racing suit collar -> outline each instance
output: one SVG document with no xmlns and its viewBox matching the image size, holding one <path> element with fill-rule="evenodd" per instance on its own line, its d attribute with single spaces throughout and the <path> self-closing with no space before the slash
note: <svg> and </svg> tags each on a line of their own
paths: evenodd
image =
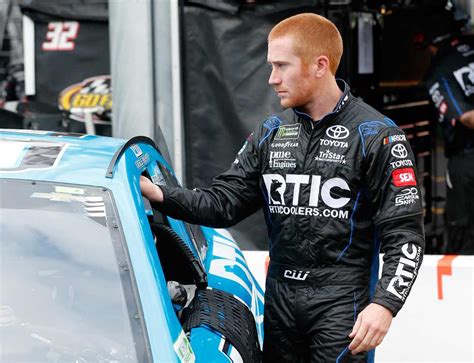
<svg viewBox="0 0 474 363">
<path fill-rule="evenodd" d="M 319 125 L 323 123 L 337 115 L 349 102 L 351 97 L 349 85 L 342 79 L 337 78 L 336 81 L 339 87 L 343 93 L 340 98 L 333 111 L 329 113 L 324 116 L 319 120 L 315 120 L 308 114 L 298 110 L 297 108 L 292 108 L 297 117 L 301 118 L 304 120 L 310 121 L 312 124 L 316 121 Z"/>
</svg>

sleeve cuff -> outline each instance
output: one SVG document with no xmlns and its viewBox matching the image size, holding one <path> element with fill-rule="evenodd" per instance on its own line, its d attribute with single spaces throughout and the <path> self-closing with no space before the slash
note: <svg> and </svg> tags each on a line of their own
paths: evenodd
<svg viewBox="0 0 474 363">
<path fill-rule="evenodd" d="M 395 317 L 400 309 L 400 308 L 395 307 L 394 305 L 384 300 L 378 298 L 374 298 L 371 302 L 382 306 L 386 308 L 392 312 L 393 317 Z"/>
</svg>

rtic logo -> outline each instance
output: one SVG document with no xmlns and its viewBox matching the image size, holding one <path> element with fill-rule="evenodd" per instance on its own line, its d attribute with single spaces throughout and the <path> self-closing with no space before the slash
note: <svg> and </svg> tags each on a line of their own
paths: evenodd
<svg viewBox="0 0 474 363">
<path fill-rule="evenodd" d="M 293 125 L 285 125 L 280 127 L 277 132 L 274 139 L 277 140 L 297 139 L 299 136 L 301 124 L 295 124 Z"/>
<path fill-rule="evenodd" d="M 48 31 L 46 35 L 47 41 L 43 42 L 42 47 L 42 51 L 70 51 L 74 50 L 75 46 L 74 41 L 77 37 L 79 29 L 79 23 L 75 21 L 68 21 L 66 22 L 50 22 L 48 25 Z"/>
<path fill-rule="evenodd" d="M 417 185 L 415 175 L 413 168 L 401 168 L 403 169 L 398 169 L 393 171 L 392 174 L 392 180 L 395 186 L 400 187 L 411 186 L 415 186 Z"/>
<path fill-rule="evenodd" d="M 298 147 L 299 143 L 297 142 L 293 142 L 287 141 L 285 142 L 272 142 L 270 145 L 271 147 L 284 149 L 287 148 L 293 148 Z"/>
<path fill-rule="evenodd" d="M 417 200 L 419 200 L 419 197 L 417 188 L 413 187 L 411 188 L 403 189 L 400 194 L 396 195 L 395 200 L 395 206 L 398 206 L 412 204 L 416 203 Z"/>
<path fill-rule="evenodd" d="M 350 197 L 335 197 L 334 194 L 343 194 L 341 192 L 337 193 L 337 189 L 345 191 L 346 196 L 351 191 L 346 181 L 340 178 L 331 178 L 321 184 L 321 176 L 317 175 L 312 175 L 288 174 L 284 177 L 278 174 L 264 174 L 263 178 L 268 195 L 269 209 L 271 213 L 284 214 L 320 216 L 326 217 L 343 218 L 348 218 L 348 211 L 325 209 L 321 211 L 317 208 L 319 204 L 319 196 L 325 205 L 332 208 L 339 209 L 349 203 Z M 300 206 L 300 195 L 301 187 L 310 183 L 310 191 L 309 200 L 304 202 L 306 206 Z M 285 200 L 285 194 L 290 184 L 293 184 L 293 192 L 290 197 L 291 201 Z"/>
<path fill-rule="evenodd" d="M 296 167 L 296 159 L 292 158 L 291 152 L 289 151 L 270 151 L 270 153 L 269 166 L 273 168 L 292 168 Z"/>
<path fill-rule="evenodd" d="M 399 160 L 394 162 L 390 162 L 391 167 L 394 169 L 399 168 L 405 166 L 413 166 L 413 162 L 409 159 L 405 159 L 407 160 Z"/>
<path fill-rule="evenodd" d="M 309 271 L 305 272 L 304 271 L 290 270 L 285 270 L 284 273 L 284 277 L 290 279 L 303 281 L 306 280 L 307 276 L 309 275 Z"/>
<path fill-rule="evenodd" d="M 401 250 L 404 256 L 400 258 L 397 268 L 395 272 L 395 277 L 392 278 L 386 289 L 404 302 L 413 282 L 414 278 L 417 274 L 418 266 L 421 252 L 421 248 L 412 243 L 407 243 L 402 246 Z"/>
<path fill-rule="evenodd" d="M 395 144 L 391 149 L 391 153 L 394 157 L 399 158 L 405 158 L 409 155 L 408 154 L 406 147 L 402 144 Z"/>
<path fill-rule="evenodd" d="M 326 146 L 332 146 L 336 147 L 347 148 L 348 146 L 348 142 L 333 140 L 321 139 L 320 142 L 321 145 Z"/>
<path fill-rule="evenodd" d="M 347 138 L 349 135 L 349 131 L 345 126 L 339 125 L 335 125 L 330 127 L 326 130 L 326 135 L 330 137 L 331 138 L 339 140 Z"/>
<path fill-rule="evenodd" d="M 394 135 L 386 137 L 383 140 L 383 145 L 386 145 L 395 142 L 399 142 L 406 141 L 406 136 L 404 135 Z"/>
</svg>

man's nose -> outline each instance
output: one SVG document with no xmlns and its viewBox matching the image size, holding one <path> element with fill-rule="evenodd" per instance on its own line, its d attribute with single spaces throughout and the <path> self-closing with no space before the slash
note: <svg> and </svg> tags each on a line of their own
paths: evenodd
<svg viewBox="0 0 474 363">
<path fill-rule="evenodd" d="M 273 69 L 268 80 L 269 85 L 275 85 L 281 83 L 281 80 L 278 74 Z"/>
</svg>

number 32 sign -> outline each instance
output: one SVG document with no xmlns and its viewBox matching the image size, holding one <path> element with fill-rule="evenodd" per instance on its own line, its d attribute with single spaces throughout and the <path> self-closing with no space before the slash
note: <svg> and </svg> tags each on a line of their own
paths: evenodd
<svg viewBox="0 0 474 363">
<path fill-rule="evenodd" d="M 77 37 L 79 29 L 79 23 L 75 21 L 67 21 L 65 22 L 50 22 L 48 25 L 48 31 L 46 34 L 46 41 L 42 45 L 42 51 L 69 51 L 74 50 L 75 45 L 74 41 Z"/>
</svg>

